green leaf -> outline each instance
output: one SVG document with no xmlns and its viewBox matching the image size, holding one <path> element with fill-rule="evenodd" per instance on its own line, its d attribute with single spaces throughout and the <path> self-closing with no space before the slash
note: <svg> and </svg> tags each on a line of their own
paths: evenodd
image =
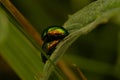
<svg viewBox="0 0 120 80">
<path fill-rule="evenodd" d="M 106 23 L 113 18 L 115 18 L 115 19 L 119 16 L 120 10 L 120 0 L 100 0 L 96 1 L 86 7 L 74 14 L 70 16 L 67 22 L 65 22 L 64 26 L 70 33 L 64 40 L 60 42 L 56 48 L 56 50 L 55 50 L 50 58 L 51 58 L 52 61 L 56 63 L 64 54 L 65 52 L 68 48 L 76 39 L 82 35 L 86 34 L 90 32 L 96 28 L 98 24 Z M 45 76 L 44 75 L 44 80 L 47 80 L 50 75 L 52 71 L 53 67 L 50 63 L 51 62 L 47 62 L 44 68 Z"/>
<path fill-rule="evenodd" d="M 21 27 L 20 26 L 11 16 L 7 14 L 2 6 L 0 6 L 0 55 L 4 56 L 3 57 L 13 69 L 19 76 L 22 80 L 36 80 L 36 79 L 38 80 L 39 77 L 42 77 L 43 65 L 40 57 L 40 53 L 39 50 L 37 50 L 26 36 L 17 27 Z"/>
</svg>

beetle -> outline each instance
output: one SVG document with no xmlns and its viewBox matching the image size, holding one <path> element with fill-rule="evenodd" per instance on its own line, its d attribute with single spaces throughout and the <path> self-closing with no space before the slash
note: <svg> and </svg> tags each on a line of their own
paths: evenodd
<svg viewBox="0 0 120 80">
<path fill-rule="evenodd" d="M 51 53 L 52 54 L 56 47 L 59 42 L 63 39 L 69 34 L 67 30 L 60 26 L 52 26 L 50 27 L 49 27 L 43 31 L 42 36 L 43 37 L 41 37 L 44 42 L 42 46 L 42 48 L 49 57 L 50 57 Z M 45 55 L 43 54 L 41 54 L 42 60 L 44 63 L 48 60 L 47 59 Z"/>
<path fill-rule="evenodd" d="M 45 43 L 47 42 L 43 43 L 42 48 L 49 57 L 50 57 L 50 56 L 54 50 L 55 50 L 57 45 L 60 41 L 61 40 L 56 40 L 49 42 Z M 45 63 L 47 59 L 45 55 L 41 54 L 42 60 L 44 63 Z"/>
<path fill-rule="evenodd" d="M 43 31 L 42 36 L 42 40 L 46 42 L 49 42 L 55 40 L 60 40 L 61 38 L 61 40 L 69 34 L 67 30 L 60 26 L 53 26 L 49 27 Z"/>
</svg>

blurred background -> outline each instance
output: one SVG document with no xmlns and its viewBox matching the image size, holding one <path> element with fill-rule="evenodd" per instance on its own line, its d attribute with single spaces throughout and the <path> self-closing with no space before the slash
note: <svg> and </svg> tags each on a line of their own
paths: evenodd
<svg viewBox="0 0 120 80">
<path fill-rule="evenodd" d="M 99 25 L 95 30 L 88 34 L 82 36 L 73 43 L 63 57 L 63 58 L 73 71 L 74 71 L 72 64 L 73 66 L 73 64 L 77 65 L 86 77 L 89 80 L 120 80 L 120 68 L 119 70 L 120 64 L 120 60 L 119 54 L 120 56 L 119 36 L 119 25 L 112 23 L 112 21 L 109 21 L 109 23 Z M 40 34 L 41 34 L 44 29 L 49 26 L 56 25 L 63 25 L 66 20 L 67 20 L 69 15 L 71 15 L 77 11 L 83 8 L 87 5 L 96 0 L 47 0 L 22 0 L 11 0 L 12 2 L 17 8 L 28 20 L 36 29 Z M 0 80 L 20 80 L 19 78 L 4 60 L 0 57 L 1 60 L 0 65 Z M 77 77 L 79 78 L 80 76 L 78 75 Z"/>
</svg>

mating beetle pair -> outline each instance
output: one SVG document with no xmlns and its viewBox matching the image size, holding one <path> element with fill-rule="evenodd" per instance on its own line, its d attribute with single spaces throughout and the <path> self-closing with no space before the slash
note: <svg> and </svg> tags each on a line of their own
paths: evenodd
<svg viewBox="0 0 120 80">
<path fill-rule="evenodd" d="M 50 27 L 49 27 L 43 31 L 42 38 L 42 39 L 44 42 L 42 46 L 42 48 L 46 53 L 49 57 L 55 49 L 58 43 L 69 34 L 67 30 L 62 27 L 58 26 L 52 26 Z M 47 59 L 43 54 L 42 55 L 41 53 L 42 61 L 45 63 Z"/>
</svg>

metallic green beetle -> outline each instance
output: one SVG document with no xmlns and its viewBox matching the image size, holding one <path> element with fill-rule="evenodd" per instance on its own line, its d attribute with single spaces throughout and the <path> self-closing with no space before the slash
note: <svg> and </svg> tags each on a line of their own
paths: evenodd
<svg viewBox="0 0 120 80">
<path fill-rule="evenodd" d="M 43 31 L 42 36 L 42 40 L 46 42 L 49 42 L 55 40 L 60 40 L 61 38 L 61 40 L 69 34 L 67 30 L 62 27 L 58 26 L 52 26 L 50 27 L 49 27 Z"/>
<path fill-rule="evenodd" d="M 42 39 L 44 42 L 42 46 L 42 48 L 46 53 L 49 57 L 55 49 L 58 43 L 69 34 L 67 30 L 62 27 L 58 26 L 52 26 L 50 27 L 49 27 L 43 31 L 42 38 Z M 42 54 L 41 53 L 42 60 L 45 64 L 46 60 L 47 62 L 47 58 Z"/>
</svg>

